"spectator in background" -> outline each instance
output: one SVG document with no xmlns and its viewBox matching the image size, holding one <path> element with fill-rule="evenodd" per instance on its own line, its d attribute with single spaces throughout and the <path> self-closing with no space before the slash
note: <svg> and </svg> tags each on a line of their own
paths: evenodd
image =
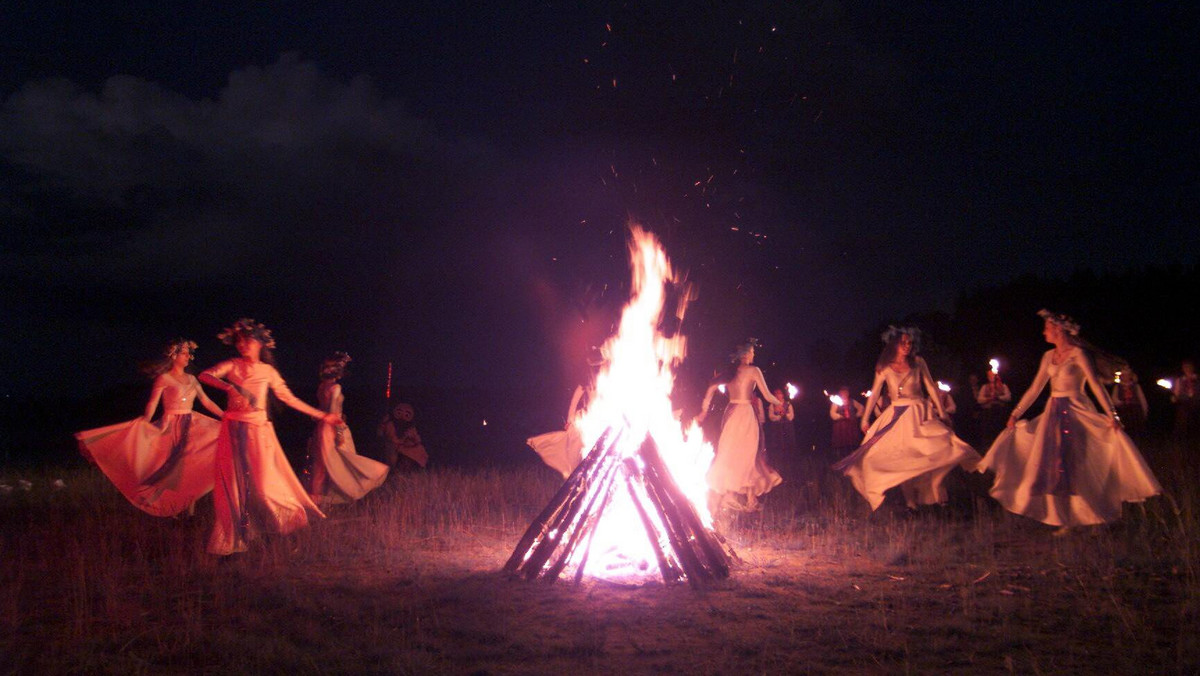
<svg viewBox="0 0 1200 676">
<path fill-rule="evenodd" d="M 842 386 L 838 391 L 836 401 L 831 396 L 831 402 L 829 414 L 833 422 L 832 429 L 831 449 L 840 457 L 859 446 L 862 440 L 862 432 L 860 428 L 861 420 L 865 410 L 863 405 L 851 397 L 849 387 Z"/>
<path fill-rule="evenodd" d="M 988 382 L 980 387 L 977 399 L 980 409 L 980 422 L 978 431 L 981 439 L 989 443 L 1005 429 L 1011 405 L 1012 397 L 1011 391 L 996 371 L 989 371 L 987 375 Z"/>
<path fill-rule="evenodd" d="M 1197 377 L 1194 363 L 1190 358 L 1182 362 L 1182 375 L 1175 380 L 1172 387 L 1172 401 L 1176 409 L 1174 432 L 1176 440 L 1191 444 L 1200 439 L 1200 384 Z"/>
<path fill-rule="evenodd" d="M 1141 437 L 1145 431 L 1148 414 L 1148 404 L 1136 374 L 1130 368 L 1116 373 L 1111 392 L 1112 401 L 1126 431 L 1130 436 L 1136 439 Z"/>
</svg>

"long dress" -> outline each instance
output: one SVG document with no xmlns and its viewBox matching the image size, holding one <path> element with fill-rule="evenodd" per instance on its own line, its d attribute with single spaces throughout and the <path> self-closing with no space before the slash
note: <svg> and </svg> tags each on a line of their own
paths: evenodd
<svg viewBox="0 0 1200 676">
<path fill-rule="evenodd" d="M 308 516 L 325 517 L 304 489 L 289 464 L 265 410 L 268 388 L 284 403 L 313 417 L 321 416 L 323 412 L 304 403 L 292 393 L 276 369 L 268 364 L 236 359 L 223 362 L 205 371 L 204 375 L 223 380 L 241 389 L 245 396 L 231 389 L 217 444 L 215 464 L 214 503 L 215 519 L 208 545 L 208 553 L 226 555 L 247 550 L 248 543 L 261 530 L 286 534 L 308 525 Z"/>
<path fill-rule="evenodd" d="M 1010 413 L 1010 404 L 1012 397 L 1010 387 L 997 378 L 981 386 L 976 398 L 976 402 L 979 407 L 979 434 L 981 439 L 985 440 L 992 439 L 1003 431 Z"/>
<path fill-rule="evenodd" d="M 721 430 L 714 459 L 707 473 L 707 483 L 719 506 L 737 510 L 754 510 L 757 506 L 757 499 L 782 482 L 782 477 L 767 464 L 762 448 L 762 435 L 761 426 L 752 398 L 755 386 L 764 392 L 768 392 L 762 372 L 756 367 L 743 365 L 727 387 L 730 399 L 722 420 Z M 707 411 L 707 399 L 701 409 Z"/>
<path fill-rule="evenodd" d="M 575 423 L 582 411 L 586 410 L 589 392 L 582 386 L 578 386 L 574 392 L 567 416 L 567 424 L 564 429 L 548 432 L 528 438 L 526 442 L 541 458 L 546 465 L 556 470 L 566 479 L 582 461 L 583 444 L 581 432 Z"/>
<path fill-rule="evenodd" d="M 901 485 L 908 506 L 938 504 L 948 500 L 943 480 L 956 465 L 972 470 L 980 455 L 932 413 L 941 406 L 930 402 L 925 393 L 938 391 L 923 359 L 916 357 L 914 366 L 902 374 L 889 366 L 876 373 L 866 410 L 871 410 L 885 385 L 892 402 L 868 429 L 865 442 L 855 451 L 832 466 L 850 479 L 854 487 L 868 502 L 873 511 L 883 503 L 885 490 Z"/>
<path fill-rule="evenodd" d="M 858 401 L 851 399 L 839 406 L 835 403 L 831 403 L 829 414 L 832 421 L 831 438 L 831 447 L 835 450 L 844 451 L 856 448 L 862 443 L 861 419 L 865 409 Z"/>
<path fill-rule="evenodd" d="M 1036 379 L 1015 408 L 1016 415 L 1026 411 L 1049 382 L 1051 395 L 1042 414 L 1002 432 L 978 466 L 978 471 L 993 470 L 997 476 L 989 493 L 1009 511 L 1055 526 L 1073 526 L 1099 524 L 1120 519 L 1122 502 L 1140 502 L 1162 491 L 1159 483 L 1128 435 L 1112 426 L 1108 418 L 1098 413 L 1083 391 L 1086 382 L 1109 416 L 1113 410 L 1104 389 L 1100 386 L 1087 355 L 1075 348 L 1059 363 L 1054 362 L 1052 349 L 1043 356 Z"/>
<path fill-rule="evenodd" d="M 767 445 L 769 457 L 780 460 L 793 460 L 797 451 L 797 445 L 795 425 L 795 412 L 791 401 L 784 400 L 782 406 L 770 405 L 767 410 L 768 423 L 768 441 Z"/>
<path fill-rule="evenodd" d="M 205 396 L 194 376 L 186 375 L 182 381 L 169 373 L 163 373 L 155 380 L 144 417 L 75 434 L 82 453 L 94 462 L 97 466 L 131 504 L 154 516 L 172 516 L 191 509 L 195 502 L 213 489 L 213 464 L 220 424 L 217 420 L 192 410 L 194 401 L 199 398 L 205 406 L 218 413 L 220 409 Z M 154 423 L 148 422 L 161 400 L 164 411 L 162 417 Z"/>
<path fill-rule="evenodd" d="M 345 503 L 357 500 L 383 483 L 387 476 L 389 467 L 381 462 L 357 454 L 353 438 L 347 425 L 331 425 L 322 419 L 318 421 L 308 445 L 308 452 L 312 462 L 312 486 L 311 493 L 318 505 Z M 343 410 L 344 397 L 340 383 L 322 383 L 317 392 L 318 406 L 324 411 L 341 415 Z"/>
<path fill-rule="evenodd" d="M 1134 438 L 1138 437 L 1145 431 L 1148 412 L 1148 405 L 1140 384 L 1128 381 L 1121 383 L 1114 383 L 1111 394 L 1112 404 L 1120 417 L 1124 428 L 1127 434 Z"/>
</svg>

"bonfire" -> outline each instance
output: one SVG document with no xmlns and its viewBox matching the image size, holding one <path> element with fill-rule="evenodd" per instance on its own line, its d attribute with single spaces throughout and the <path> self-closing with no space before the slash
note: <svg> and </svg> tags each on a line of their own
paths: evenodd
<svg viewBox="0 0 1200 676">
<path fill-rule="evenodd" d="M 630 238 L 631 294 L 616 332 L 601 349 L 608 358 L 597 377 L 595 395 L 576 424 L 589 452 L 524 534 L 504 569 L 529 579 L 553 581 L 565 572 L 579 582 L 586 574 L 606 578 L 661 578 L 669 585 L 686 579 L 694 588 L 727 576 L 734 553 L 715 531 L 707 508 L 705 475 L 714 455 L 695 422 L 685 430 L 671 402 L 676 370 L 687 353 L 683 334 L 664 335 L 661 328 L 669 316 L 681 322 L 690 293 L 687 284 L 675 274 L 660 243 L 654 235 L 632 225 Z"/>
</svg>

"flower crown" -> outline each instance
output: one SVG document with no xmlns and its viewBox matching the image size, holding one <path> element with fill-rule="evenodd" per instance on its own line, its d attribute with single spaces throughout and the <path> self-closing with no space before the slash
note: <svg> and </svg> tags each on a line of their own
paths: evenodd
<svg viewBox="0 0 1200 676">
<path fill-rule="evenodd" d="M 735 362 L 739 360 L 745 355 L 752 350 L 759 349 L 761 345 L 757 338 L 749 337 L 735 348 L 734 352 L 730 354 L 730 361 Z"/>
<path fill-rule="evenodd" d="M 341 351 L 335 351 L 333 355 L 323 361 L 320 370 L 320 375 L 322 378 L 331 377 L 336 377 L 340 378 L 344 373 L 347 364 L 352 361 L 351 357 L 345 352 Z"/>
<path fill-rule="evenodd" d="M 880 335 L 881 340 L 885 345 L 895 340 L 898 340 L 900 335 L 908 335 L 912 344 L 912 353 L 914 354 L 918 351 L 921 337 L 921 331 L 918 327 L 910 326 L 898 327 L 893 325 L 889 325 L 888 329 Z"/>
<path fill-rule="evenodd" d="M 164 356 L 169 360 L 173 360 L 182 350 L 187 349 L 189 352 L 189 361 L 193 360 L 198 346 L 195 342 L 182 337 L 175 339 L 168 343 L 163 352 Z"/>
<path fill-rule="evenodd" d="M 240 318 L 232 326 L 224 328 L 216 337 L 227 345 L 233 345 L 240 335 L 258 340 L 265 348 L 272 349 L 276 346 L 270 330 L 265 325 L 250 318 Z"/>
<path fill-rule="evenodd" d="M 1074 319 L 1067 315 L 1060 313 L 1055 313 L 1045 309 L 1037 311 L 1038 316 L 1058 326 L 1069 335 L 1073 336 L 1077 336 L 1080 330 L 1080 326 Z"/>
</svg>

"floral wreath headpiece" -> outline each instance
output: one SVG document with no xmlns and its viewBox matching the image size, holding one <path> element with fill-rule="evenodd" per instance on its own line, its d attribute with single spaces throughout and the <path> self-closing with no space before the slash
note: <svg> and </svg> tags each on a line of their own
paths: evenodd
<svg viewBox="0 0 1200 676">
<path fill-rule="evenodd" d="M 1038 316 L 1060 327 L 1063 331 L 1072 336 L 1078 336 L 1080 329 L 1080 325 L 1072 318 L 1065 314 L 1052 312 L 1046 309 L 1038 310 Z"/>
<path fill-rule="evenodd" d="M 351 357 L 345 352 L 341 351 L 335 351 L 333 355 L 323 361 L 320 370 L 320 375 L 322 378 L 329 377 L 336 377 L 340 378 L 344 373 L 347 364 L 352 361 Z"/>
<path fill-rule="evenodd" d="M 888 329 L 880 335 L 881 340 L 885 345 L 894 340 L 898 340 L 900 335 L 908 335 L 912 344 L 912 348 L 911 352 L 915 355 L 919 350 L 921 335 L 921 331 L 918 327 L 910 326 L 898 327 L 893 325 L 889 325 Z"/>
<path fill-rule="evenodd" d="M 184 349 L 189 350 L 189 361 L 194 360 L 196 351 L 199 346 L 193 341 L 181 337 L 170 341 L 164 349 L 163 354 L 167 359 L 172 360 Z"/>
<path fill-rule="evenodd" d="M 738 362 L 742 357 L 752 350 L 755 350 L 761 347 L 761 344 L 757 338 L 749 337 L 735 348 L 734 352 L 730 354 L 730 362 Z"/>
<path fill-rule="evenodd" d="M 244 336 L 258 340 L 265 348 L 272 349 L 276 346 L 270 330 L 265 325 L 250 318 L 240 318 L 232 326 L 224 328 L 216 337 L 227 345 L 233 345 L 239 336 Z"/>
</svg>

